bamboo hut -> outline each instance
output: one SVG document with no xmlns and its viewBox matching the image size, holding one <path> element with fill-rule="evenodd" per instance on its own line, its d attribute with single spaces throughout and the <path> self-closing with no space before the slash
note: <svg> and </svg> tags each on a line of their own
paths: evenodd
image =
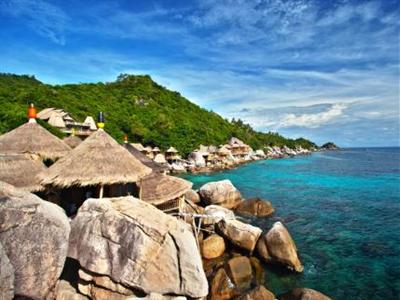
<svg viewBox="0 0 400 300">
<path fill-rule="evenodd" d="M 59 160 L 47 170 L 39 175 L 42 185 L 49 187 L 59 193 L 61 205 L 69 215 L 73 215 L 86 199 L 96 197 L 100 198 L 107 197 L 115 197 L 129 195 L 138 196 L 139 192 L 137 185 L 135 183 L 145 176 L 151 173 L 151 169 L 144 165 L 119 144 L 103 130 L 101 128 L 90 136 L 77 147 L 71 151 L 69 155 Z"/>
<path fill-rule="evenodd" d="M 90 130 L 95 131 L 97 130 L 96 124 L 93 118 L 94 117 L 88 116 L 87 116 L 84 121 L 83 124 L 87 125 L 88 127 L 89 125 Z"/>
<path fill-rule="evenodd" d="M 167 162 L 166 158 L 165 160 L 165 155 L 161 153 L 159 153 L 154 157 L 154 161 L 161 164 L 166 164 Z"/>
<path fill-rule="evenodd" d="M 144 149 L 146 156 L 150 158 L 150 159 L 154 159 L 153 148 L 150 146 L 146 146 Z"/>
<path fill-rule="evenodd" d="M 165 155 L 166 160 L 169 161 L 174 161 L 178 159 L 179 158 L 178 153 L 178 152 L 175 148 L 171 146 L 166 152 Z"/>
<path fill-rule="evenodd" d="M 26 123 L 0 136 L 0 154 L 27 154 L 40 157 L 42 159 L 49 159 L 54 160 L 64 156 L 71 151 L 71 148 L 60 139 L 49 132 L 40 125 L 36 123 L 36 112 L 32 104 L 30 110 L 29 121 Z"/>
<path fill-rule="evenodd" d="M 138 197 L 142 200 L 155 206 L 166 213 L 180 212 L 183 210 L 185 203 L 184 194 L 192 187 L 192 183 L 183 179 L 163 174 L 153 173 L 139 181 L 140 192 Z"/>
<path fill-rule="evenodd" d="M 38 113 L 38 118 L 42 120 L 55 127 L 59 128 L 62 132 L 67 133 L 71 133 L 74 129 L 77 135 L 84 137 L 89 136 L 92 132 L 97 130 L 96 124 L 91 116 L 87 116 L 84 122 L 82 123 L 75 121 L 70 114 L 66 111 L 62 109 L 50 108 L 46 108 Z"/>
<path fill-rule="evenodd" d="M 36 176 L 40 173 L 46 170 L 45 166 L 42 162 L 38 160 L 34 160 L 30 159 L 24 155 L 19 154 L 17 155 L 0 155 L 0 180 L 10 184 L 18 188 L 28 192 L 37 192 L 43 190 L 43 188 L 40 184 L 39 180 Z"/>
<path fill-rule="evenodd" d="M 151 169 L 152 169 L 153 172 L 164 173 L 168 170 L 168 167 L 160 163 L 158 163 L 154 161 L 142 153 L 130 144 L 126 142 L 123 145 L 133 156 L 143 164 Z"/>
</svg>

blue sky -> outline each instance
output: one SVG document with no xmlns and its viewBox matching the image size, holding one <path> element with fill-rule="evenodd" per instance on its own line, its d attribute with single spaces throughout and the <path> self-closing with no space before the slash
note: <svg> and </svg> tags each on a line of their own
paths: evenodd
<svg viewBox="0 0 400 300">
<path fill-rule="evenodd" d="M 148 74 L 159 83 L 173 90 L 177 90 L 192 101 L 227 118 L 240 118 L 262 131 L 277 131 L 289 137 L 307 137 L 320 144 L 331 139 L 342 146 L 382 146 L 399 145 L 399 50 L 400 6 L 396 0 L 374 1 L 243 0 L 155 1 L 110 1 L 0 0 L 0 72 L 32 74 L 45 83 L 65 83 L 113 81 L 119 73 Z"/>
</svg>

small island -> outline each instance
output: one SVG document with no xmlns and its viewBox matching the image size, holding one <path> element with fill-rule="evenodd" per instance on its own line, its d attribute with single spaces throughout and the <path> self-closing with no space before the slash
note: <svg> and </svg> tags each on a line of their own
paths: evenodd
<svg viewBox="0 0 400 300">
<path fill-rule="evenodd" d="M 340 149 L 335 143 L 331 142 L 328 142 L 324 144 L 319 148 L 322 150 L 330 150 L 328 151 L 335 150 L 340 150 Z"/>
</svg>

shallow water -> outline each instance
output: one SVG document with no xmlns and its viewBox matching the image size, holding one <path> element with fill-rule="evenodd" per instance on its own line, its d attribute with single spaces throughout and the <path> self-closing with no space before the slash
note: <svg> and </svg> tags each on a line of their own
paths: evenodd
<svg viewBox="0 0 400 300">
<path fill-rule="evenodd" d="M 246 198 L 257 196 L 271 201 L 276 209 L 275 217 L 268 219 L 251 219 L 252 223 L 266 230 L 278 219 L 283 221 L 292 235 L 297 245 L 301 259 L 305 267 L 304 274 L 286 274 L 273 270 L 266 266 L 266 284 L 276 295 L 295 287 L 307 287 L 317 289 L 336 299 L 399 299 L 400 291 L 400 148 L 363 148 L 317 153 L 308 156 L 276 160 L 260 161 L 243 166 L 233 170 L 204 175 L 187 175 L 186 178 L 194 182 L 195 189 L 207 182 L 225 179 L 230 179 Z"/>
</svg>

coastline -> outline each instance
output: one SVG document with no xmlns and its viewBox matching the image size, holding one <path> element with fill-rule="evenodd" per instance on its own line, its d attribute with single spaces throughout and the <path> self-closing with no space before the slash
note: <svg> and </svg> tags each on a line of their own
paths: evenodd
<svg viewBox="0 0 400 300">
<path fill-rule="evenodd" d="M 266 153 L 262 155 L 256 155 L 248 154 L 247 159 L 240 159 L 234 160 L 228 164 L 217 164 L 209 163 L 205 166 L 196 166 L 196 161 L 184 160 L 177 166 L 171 163 L 169 166 L 170 173 L 174 175 L 178 175 L 183 173 L 196 174 L 206 174 L 223 171 L 236 169 L 244 165 L 254 162 L 262 160 L 270 160 L 281 159 L 299 156 L 303 156 L 310 155 L 315 152 L 326 151 L 335 151 L 328 149 L 312 149 L 310 150 L 301 148 L 299 149 L 291 149 L 285 146 L 283 147 L 273 147 L 266 147 Z"/>
</svg>

